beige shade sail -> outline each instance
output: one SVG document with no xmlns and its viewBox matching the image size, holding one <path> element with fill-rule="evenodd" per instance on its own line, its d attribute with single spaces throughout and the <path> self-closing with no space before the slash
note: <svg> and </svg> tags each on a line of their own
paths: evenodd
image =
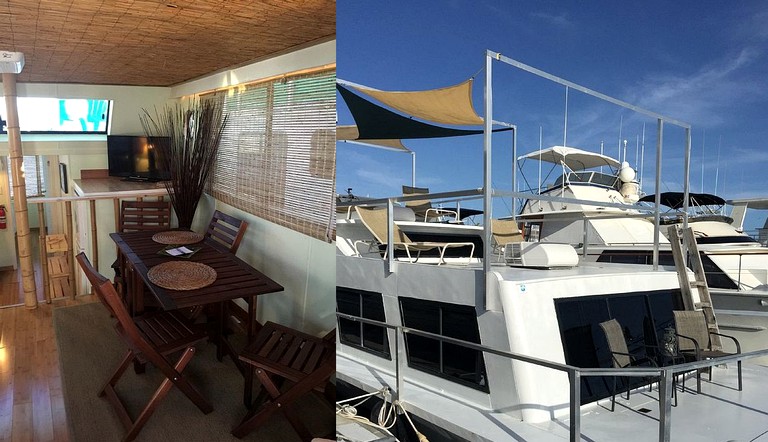
<svg viewBox="0 0 768 442">
<path fill-rule="evenodd" d="M 435 123 L 454 125 L 482 125 L 484 120 L 476 114 L 472 104 L 472 78 L 460 84 L 437 89 L 422 91 L 383 91 L 364 87 L 357 85 L 349 85 L 358 91 L 374 98 L 384 104 L 408 115 Z"/>
<path fill-rule="evenodd" d="M 402 144 L 402 140 L 398 139 L 371 139 L 359 140 L 359 132 L 356 125 L 346 125 L 342 126 L 337 126 L 336 131 L 336 137 L 337 141 L 353 142 L 361 144 L 371 145 L 374 147 L 379 147 L 406 152 L 410 152 L 410 150 Z"/>
</svg>

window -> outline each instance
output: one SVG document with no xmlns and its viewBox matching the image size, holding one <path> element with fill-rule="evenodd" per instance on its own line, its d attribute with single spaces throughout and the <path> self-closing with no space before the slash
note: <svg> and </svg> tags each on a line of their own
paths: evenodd
<svg viewBox="0 0 768 442">
<path fill-rule="evenodd" d="M 459 345 L 444 342 L 434 339 L 410 334 L 406 334 L 406 346 L 409 366 L 485 392 L 489 392 L 483 354 L 481 351 L 469 349 Z M 480 339 L 476 312 L 474 307 L 410 298 L 400 298 L 400 305 L 404 326 L 431 333 L 480 344 Z"/>
<path fill-rule="evenodd" d="M 386 327 L 339 318 L 339 335 L 342 343 L 355 347 L 386 358 L 391 359 Z M 385 322 L 385 318 L 382 295 L 377 293 L 337 287 L 337 312 L 377 321 Z"/>
<path fill-rule="evenodd" d="M 611 319 L 616 319 L 621 325 L 624 331 L 630 353 L 641 355 L 648 349 L 648 356 L 655 356 L 651 352 L 656 348 L 665 328 L 674 323 L 672 311 L 684 308 L 679 290 L 618 294 L 558 299 L 554 301 L 567 365 L 582 367 L 612 367 L 612 358 L 599 323 Z M 581 403 L 585 404 L 609 396 L 612 379 L 608 377 L 582 377 Z M 643 378 L 626 378 L 632 387 L 643 383 Z"/>
<path fill-rule="evenodd" d="M 21 133 L 52 134 L 81 134 L 85 133 L 106 134 L 109 117 L 109 101 L 94 99 L 68 99 L 29 97 L 17 97 L 17 104 L 19 124 Z M 7 133 L 5 109 L 5 100 L 0 96 L 0 133 Z"/>
<path fill-rule="evenodd" d="M 335 236 L 334 200 L 335 160 L 335 70 L 326 70 L 313 73 L 287 76 L 203 95 L 202 98 L 220 100 L 228 120 L 222 138 L 208 193 L 221 201 L 272 222 L 325 241 L 332 241 Z"/>
<path fill-rule="evenodd" d="M 45 162 L 43 156 L 23 156 L 23 172 L 25 179 L 26 197 L 39 197 L 44 196 L 46 191 L 45 174 Z M 11 188 L 11 197 L 13 197 L 14 188 L 13 187 L 13 178 L 11 168 L 11 162 L 8 160 L 8 175 Z"/>
<path fill-rule="evenodd" d="M 604 250 L 596 261 L 601 262 L 608 262 L 632 264 L 645 264 L 650 265 L 653 263 L 651 251 L 611 250 Z M 708 286 L 711 288 L 736 289 L 737 287 L 736 283 L 704 253 L 700 251 L 700 255 Z M 670 266 L 675 266 L 671 252 L 661 252 L 659 255 L 659 265 Z M 697 238 L 697 242 L 701 243 L 701 238 Z"/>
</svg>

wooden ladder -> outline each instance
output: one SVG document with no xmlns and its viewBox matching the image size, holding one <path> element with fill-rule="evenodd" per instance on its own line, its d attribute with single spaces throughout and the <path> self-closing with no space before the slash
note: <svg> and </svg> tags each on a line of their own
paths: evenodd
<svg viewBox="0 0 768 442">
<path fill-rule="evenodd" d="M 47 264 L 49 283 L 49 288 L 52 299 L 71 297 L 73 293 L 73 286 L 70 280 L 70 264 L 67 256 L 68 246 L 66 234 L 55 234 L 45 236 L 45 246 L 47 257 Z"/>
<path fill-rule="evenodd" d="M 705 274 L 695 238 L 691 227 L 680 229 L 675 225 L 670 225 L 668 229 L 670 243 L 681 289 L 685 310 L 694 310 L 701 309 L 704 313 L 709 331 L 713 333 L 719 333 L 718 327 Z M 715 334 L 710 334 L 713 350 L 722 348 L 720 336 Z M 689 263 L 694 274 L 694 279 L 690 281 L 685 263 Z M 692 289 L 698 290 L 698 303 L 693 295 Z M 688 253 L 686 258 L 685 249 Z"/>
</svg>

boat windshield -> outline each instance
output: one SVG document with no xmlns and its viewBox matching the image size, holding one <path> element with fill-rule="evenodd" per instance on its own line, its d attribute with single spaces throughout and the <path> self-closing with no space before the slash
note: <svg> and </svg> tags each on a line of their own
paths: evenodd
<svg viewBox="0 0 768 442">
<path fill-rule="evenodd" d="M 577 172 L 569 172 L 567 175 L 568 184 L 590 184 L 605 187 L 616 188 L 618 180 L 618 177 L 614 175 L 602 173 L 597 171 L 581 171 Z M 560 175 L 554 183 L 548 188 L 562 187 L 563 183 L 563 175 Z"/>
</svg>

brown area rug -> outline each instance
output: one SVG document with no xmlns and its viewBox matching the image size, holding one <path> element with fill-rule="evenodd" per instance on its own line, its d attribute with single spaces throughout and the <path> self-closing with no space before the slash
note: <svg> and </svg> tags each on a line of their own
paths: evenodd
<svg viewBox="0 0 768 442">
<path fill-rule="evenodd" d="M 99 302 L 53 309 L 53 320 L 60 361 L 63 391 L 71 440 L 75 442 L 86 441 L 120 441 L 126 432 L 108 401 L 96 395 L 117 366 L 125 352 L 126 347 L 113 328 L 114 321 Z M 217 362 L 213 343 L 197 346 L 198 352 L 184 372 L 214 407 L 214 411 L 206 415 L 174 387 L 160 404 L 136 440 L 142 441 L 236 441 L 230 433 L 247 412 L 242 402 L 244 380 L 228 357 L 222 362 Z M 137 376 L 130 368 L 117 384 L 118 392 L 128 404 L 134 417 L 164 378 L 154 366 L 147 365 L 146 373 Z M 295 408 L 310 431 L 316 435 L 332 434 L 335 423 L 333 410 L 314 395 L 309 395 Z M 286 419 L 279 413 L 274 415 L 267 424 L 241 440 L 294 442 L 301 440 Z"/>
</svg>

